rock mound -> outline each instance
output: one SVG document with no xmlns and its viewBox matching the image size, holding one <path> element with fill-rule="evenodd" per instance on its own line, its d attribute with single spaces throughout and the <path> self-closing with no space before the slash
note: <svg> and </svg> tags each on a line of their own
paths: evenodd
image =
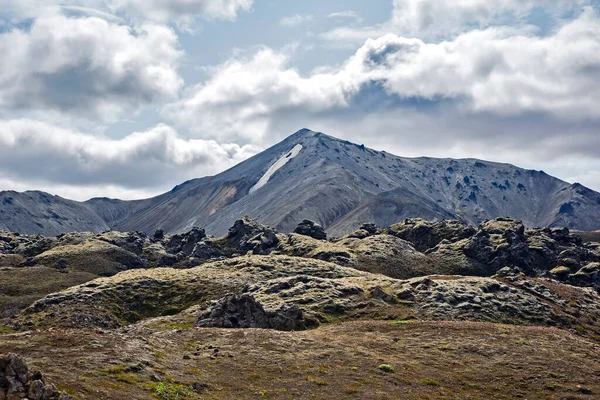
<svg viewBox="0 0 600 400">
<path fill-rule="evenodd" d="M 199 316 L 195 324 L 196 327 L 239 328 L 253 328 L 270 329 L 286 331 L 301 330 L 306 329 L 306 323 L 303 317 L 302 311 L 296 304 L 285 304 L 277 310 L 268 311 L 250 294 L 230 294 L 217 301 L 206 311 Z"/>
<path fill-rule="evenodd" d="M 458 221 L 445 220 L 438 222 L 431 222 L 418 218 L 409 218 L 397 224 L 392 225 L 389 229 L 389 233 L 413 244 L 416 249 L 423 252 L 436 246 L 444 240 L 453 243 L 474 235 L 477 231 L 472 226 L 468 226 Z"/>
<path fill-rule="evenodd" d="M 305 219 L 297 226 L 294 232 L 298 234 L 311 237 L 318 240 L 327 240 L 327 235 L 323 227 L 316 223 L 310 220 Z"/>
</svg>

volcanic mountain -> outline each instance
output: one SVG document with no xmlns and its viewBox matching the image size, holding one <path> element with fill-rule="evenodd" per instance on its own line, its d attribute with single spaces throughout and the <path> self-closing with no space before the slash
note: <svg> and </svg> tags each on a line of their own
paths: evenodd
<svg viewBox="0 0 600 400">
<path fill-rule="evenodd" d="M 431 220 L 458 219 L 470 224 L 477 224 L 486 219 L 504 216 L 520 219 L 528 226 L 567 227 L 583 231 L 592 231 L 600 228 L 600 194 L 579 184 L 570 184 L 540 171 L 522 169 L 512 165 L 471 159 L 405 158 L 304 129 L 263 152 L 218 175 L 188 181 L 155 198 L 132 201 L 97 198 L 84 202 L 75 202 L 40 192 L 0 192 L 0 228 L 23 233 L 52 235 L 73 231 L 99 232 L 109 230 L 153 232 L 160 227 L 167 233 L 184 232 L 195 226 L 204 227 L 209 234 L 222 235 L 240 216 L 247 215 L 282 232 L 292 231 L 302 219 L 311 219 L 323 225 L 332 236 L 342 235 L 368 221 L 385 227 L 408 217 L 420 217 Z"/>
</svg>

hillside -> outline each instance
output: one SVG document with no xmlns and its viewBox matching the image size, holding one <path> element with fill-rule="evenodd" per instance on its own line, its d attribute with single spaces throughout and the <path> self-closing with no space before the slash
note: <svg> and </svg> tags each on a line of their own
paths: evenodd
<svg viewBox="0 0 600 400">
<path fill-rule="evenodd" d="M 160 227 L 169 233 L 183 232 L 199 225 L 212 235 L 224 235 L 231 224 L 241 215 L 248 215 L 283 232 L 289 232 L 301 221 L 306 218 L 320 222 L 332 236 L 340 236 L 353 230 L 366 221 L 384 227 L 409 217 L 419 217 L 435 220 L 454 218 L 475 225 L 486 219 L 504 216 L 520 219 L 528 226 L 566 227 L 584 231 L 600 229 L 600 194 L 578 184 L 570 184 L 539 171 L 527 170 L 510 165 L 470 159 L 403 158 L 304 129 L 296 133 L 280 143 L 218 175 L 189 181 L 158 197 L 139 201 L 123 201 L 98 198 L 82 203 L 73 202 L 47 195 L 38 201 L 30 194 L 0 193 L 0 228 L 27 233 L 53 234 L 75 230 L 99 232 L 108 228 L 123 231 L 141 230 L 150 233 Z"/>
<path fill-rule="evenodd" d="M 600 244 L 586 244 L 566 229 L 526 229 L 521 222 L 503 218 L 485 222 L 476 228 L 453 221 L 430 222 L 414 218 L 380 230 L 369 224 L 343 238 L 327 241 L 320 226 L 305 220 L 289 236 L 243 217 L 222 238 L 211 238 L 197 228 L 183 234 L 146 236 L 143 232 L 72 233 L 55 237 L 28 236 L 0 231 L 0 398 L 61 400 L 92 399 L 200 399 L 307 398 L 387 399 L 546 398 L 595 399 L 600 392 L 599 364 L 600 319 Z"/>
</svg>

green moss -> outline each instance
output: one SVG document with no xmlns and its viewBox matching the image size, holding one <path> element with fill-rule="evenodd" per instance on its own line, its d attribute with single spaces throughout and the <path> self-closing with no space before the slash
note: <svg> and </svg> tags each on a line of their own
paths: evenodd
<svg viewBox="0 0 600 400">
<path fill-rule="evenodd" d="M 380 364 L 377 368 L 385 372 L 394 372 L 394 367 L 390 364 Z"/>
<path fill-rule="evenodd" d="M 407 325 L 415 322 L 415 320 L 399 320 L 395 321 L 389 321 L 388 324 L 392 326 L 401 325 Z"/>
<path fill-rule="evenodd" d="M 441 386 L 441 383 L 439 381 L 428 378 L 425 378 L 421 380 L 421 384 L 422 383 L 425 385 L 439 387 Z"/>
<path fill-rule="evenodd" d="M 6 325 L 0 325 L 0 334 L 11 334 L 17 332 L 16 330 Z"/>
<path fill-rule="evenodd" d="M 177 400 L 184 399 L 188 398 L 193 395 L 192 388 L 188 386 L 175 383 L 171 383 L 159 382 L 154 388 L 154 392 L 157 397 L 161 399 L 168 400 Z"/>
</svg>

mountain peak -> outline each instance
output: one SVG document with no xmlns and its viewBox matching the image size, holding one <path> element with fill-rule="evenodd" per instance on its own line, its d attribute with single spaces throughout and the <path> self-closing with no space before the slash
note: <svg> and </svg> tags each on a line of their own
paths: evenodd
<svg viewBox="0 0 600 400">
<path fill-rule="evenodd" d="M 151 233 L 159 227 L 172 234 L 200 226 L 213 235 L 222 235 L 241 215 L 248 215 L 283 232 L 292 231 L 303 218 L 317 221 L 333 235 L 344 235 L 367 221 L 385 227 L 409 217 L 418 217 L 434 220 L 455 218 L 474 224 L 500 216 L 508 216 L 522 220 L 526 226 L 562 226 L 582 230 L 597 230 L 600 225 L 600 194 L 578 184 L 569 184 L 545 174 L 521 169 L 511 165 L 471 159 L 403 158 L 305 128 L 262 152 L 218 175 L 191 180 L 158 197 L 133 202 L 98 199 L 81 204 L 50 196 L 22 195 L 10 193 L 0 197 L 0 212 L 3 216 L 0 227 L 31 233 L 61 233 L 74 230 L 101 231 L 109 228 L 129 231 L 142 230 Z"/>
<path fill-rule="evenodd" d="M 297 136 L 306 136 L 310 135 L 311 136 L 316 134 L 317 132 L 311 130 L 307 128 L 302 128 L 290 136 L 290 137 Z"/>
</svg>

